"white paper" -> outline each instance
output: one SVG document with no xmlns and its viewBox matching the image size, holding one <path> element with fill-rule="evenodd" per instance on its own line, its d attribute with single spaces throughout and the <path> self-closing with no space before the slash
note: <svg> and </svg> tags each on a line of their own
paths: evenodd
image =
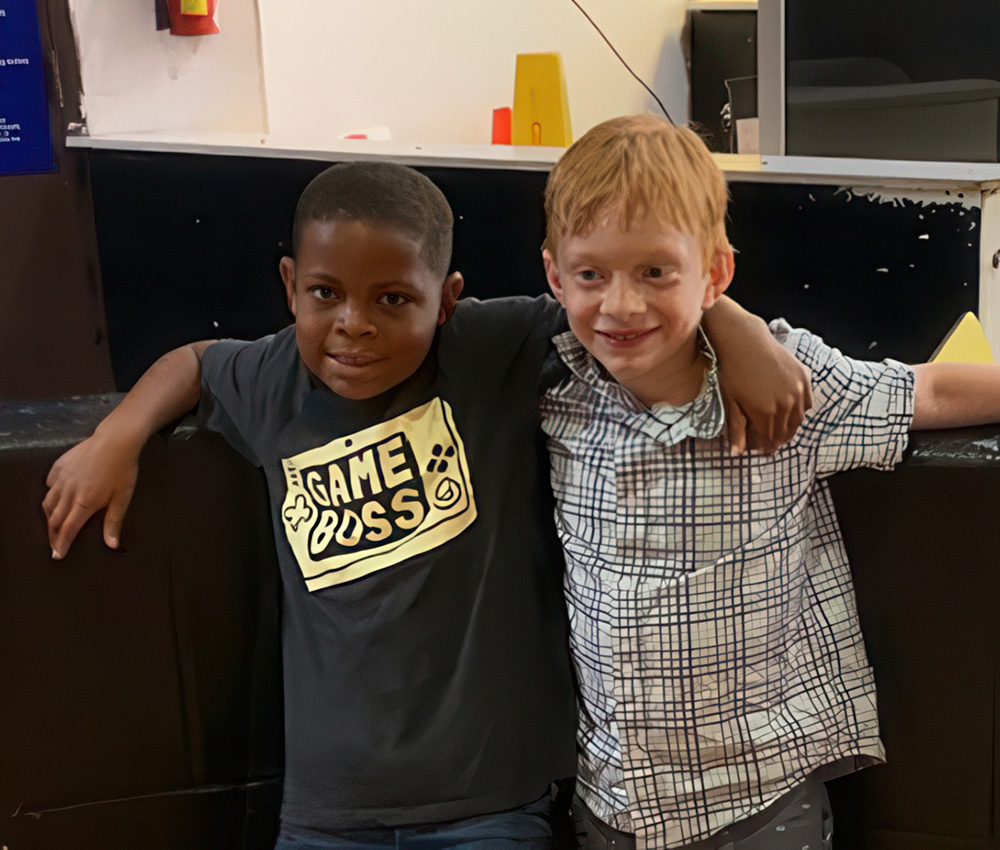
<svg viewBox="0 0 1000 850">
<path fill-rule="evenodd" d="M 760 142 L 759 121 L 759 117 L 736 119 L 737 154 L 760 154 Z"/>
</svg>

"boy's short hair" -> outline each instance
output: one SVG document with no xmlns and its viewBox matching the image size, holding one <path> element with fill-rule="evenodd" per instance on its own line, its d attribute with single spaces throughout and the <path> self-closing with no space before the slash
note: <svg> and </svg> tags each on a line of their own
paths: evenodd
<svg viewBox="0 0 1000 850">
<path fill-rule="evenodd" d="M 649 213 L 666 225 L 696 237 L 702 245 L 703 261 L 708 262 L 717 250 L 728 248 L 725 223 L 729 195 L 725 179 L 701 138 L 691 130 L 648 114 L 613 118 L 595 126 L 568 148 L 551 171 L 544 194 L 547 229 L 545 247 L 556 255 L 559 242 L 568 235 L 584 235 L 606 221 L 627 231 L 636 218 Z"/>
<path fill-rule="evenodd" d="M 293 224 L 293 254 L 298 252 L 303 229 L 309 221 L 357 221 L 399 230 L 414 239 L 420 247 L 420 256 L 429 270 L 443 278 L 447 275 L 451 259 L 453 231 L 453 213 L 443 193 L 430 179 L 411 168 L 388 162 L 359 161 L 335 165 L 323 171 L 311 180 L 301 194 L 296 207 Z"/>
</svg>

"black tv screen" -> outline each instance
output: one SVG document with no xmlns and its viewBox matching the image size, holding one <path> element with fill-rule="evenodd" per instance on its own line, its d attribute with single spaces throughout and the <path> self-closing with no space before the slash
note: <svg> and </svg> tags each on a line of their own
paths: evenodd
<svg viewBox="0 0 1000 850">
<path fill-rule="evenodd" d="M 779 6 L 781 33 L 760 41 L 783 51 L 784 154 L 943 161 L 998 162 L 998 102 L 1000 98 L 1000 2 L 996 0 L 761 0 L 761 26 L 771 26 L 776 16 L 765 14 L 765 7 Z"/>
</svg>

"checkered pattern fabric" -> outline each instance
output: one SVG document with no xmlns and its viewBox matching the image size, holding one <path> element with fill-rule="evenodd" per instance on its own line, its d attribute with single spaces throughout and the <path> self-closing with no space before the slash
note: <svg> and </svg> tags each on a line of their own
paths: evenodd
<svg viewBox="0 0 1000 850">
<path fill-rule="evenodd" d="M 581 690 L 579 789 L 590 809 L 611 825 L 636 834 L 638 847 L 675 847 L 704 838 L 765 808 L 819 767 L 854 756 L 882 759 L 873 681 L 858 622 L 850 572 L 825 476 L 862 465 L 887 471 L 902 457 L 913 416 L 913 372 L 895 361 L 869 363 L 848 359 L 816 336 L 778 321 L 770 325 L 774 336 L 812 370 L 814 405 L 793 440 L 773 455 L 729 456 L 714 365 L 708 369 L 704 392 L 690 405 L 646 407 L 612 379 L 569 333 L 555 339 L 566 374 L 543 398 L 543 427 L 548 437 L 558 525 L 567 556 L 566 592 Z"/>
</svg>

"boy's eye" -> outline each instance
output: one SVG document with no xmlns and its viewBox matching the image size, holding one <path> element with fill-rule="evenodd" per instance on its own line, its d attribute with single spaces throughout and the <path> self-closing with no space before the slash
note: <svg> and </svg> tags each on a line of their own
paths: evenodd
<svg viewBox="0 0 1000 850">
<path fill-rule="evenodd" d="M 665 275 L 664 270 L 660 267 L 654 267 L 647 268 L 646 276 L 654 279 L 661 278 Z"/>
<path fill-rule="evenodd" d="M 598 280 L 600 276 L 597 271 L 590 269 L 586 269 L 578 272 L 578 275 L 581 280 L 585 282 L 592 282 Z"/>
<path fill-rule="evenodd" d="M 331 300 L 336 297 L 335 291 L 328 287 L 319 286 L 313 288 L 312 292 L 315 297 L 320 300 L 325 301 Z"/>
<path fill-rule="evenodd" d="M 409 300 L 402 294 L 393 292 L 384 293 L 378 300 L 378 303 L 391 307 L 395 306 L 399 306 L 405 303 Z"/>
</svg>

